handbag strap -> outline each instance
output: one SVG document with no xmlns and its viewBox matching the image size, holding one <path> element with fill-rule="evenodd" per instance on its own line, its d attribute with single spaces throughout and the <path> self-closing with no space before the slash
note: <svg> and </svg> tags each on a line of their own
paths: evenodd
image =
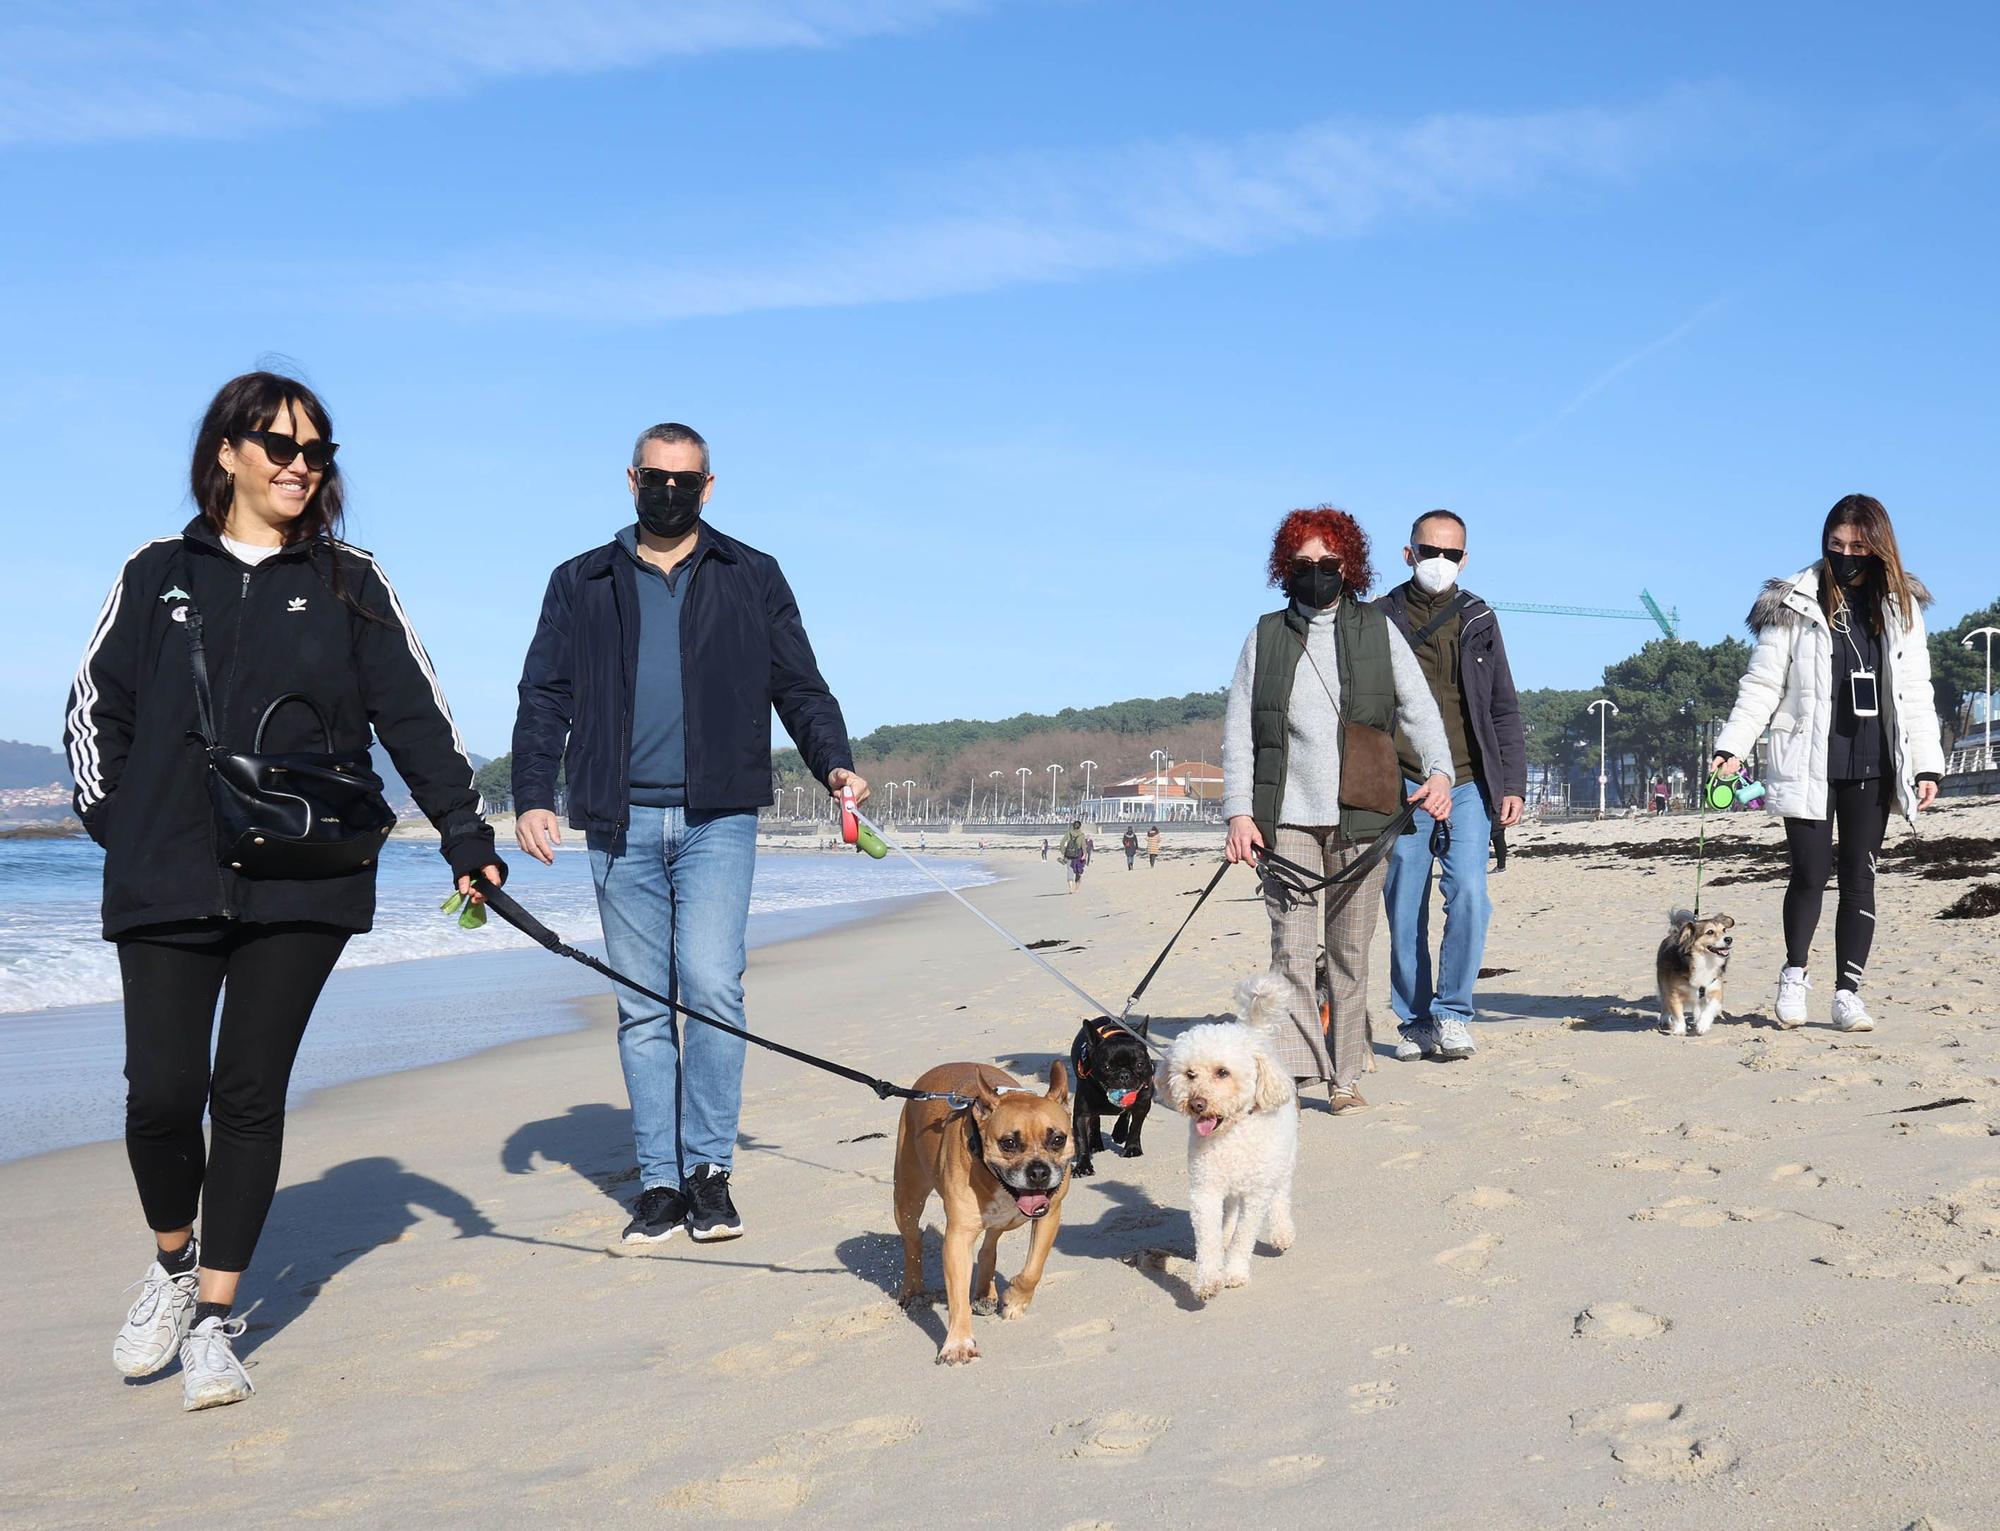
<svg viewBox="0 0 2000 1531">
<path fill-rule="evenodd" d="M 204 746 L 211 750 L 217 747 L 210 682 L 203 643 L 201 615 L 190 594 L 182 610 L 181 625 L 186 636 L 196 704 L 197 722 L 196 735 Z M 191 586 L 192 580 L 184 546 L 176 553 L 176 584 L 185 590 Z"/>
</svg>

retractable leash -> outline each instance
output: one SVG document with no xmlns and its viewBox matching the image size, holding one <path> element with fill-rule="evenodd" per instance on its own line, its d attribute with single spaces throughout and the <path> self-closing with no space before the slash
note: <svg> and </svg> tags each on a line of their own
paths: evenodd
<svg viewBox="0 0 2000 1531">
<path fill-rule="evenodd" d="M 747 1031 L 688 1008 L 627 977 L 600 960 L 567 943 L 522 907 L 514 898 L 482 877 L 473 877 L 473 885 L 496 914 L 555 955 L 573 960 L 682 1016 L 807 1065 L 866 1086 L 882 1100 L 893 1098 L 912 1101 L 946 1101 L 958 1110 L 970 1103 L 955 1092 L 921 1091 L 889 1082 Z"/>
<path fill-rule="evenodd" d="M 1109 1018 L 1149 1048 L 1156 1046 L 1145 1034 L 1112 1014 L 1111 1010 L 1005 928 L 971 903 L 928 868 L 892 836 L 855 807 L 850 807 L 843 801 L 843 813 L 851 813 L 858 826 L 874 833 L 887 847 L 903 857 L 922 874 L 1025 956 L 1089 1005 L 1093 1014 Z"/>
</svg>

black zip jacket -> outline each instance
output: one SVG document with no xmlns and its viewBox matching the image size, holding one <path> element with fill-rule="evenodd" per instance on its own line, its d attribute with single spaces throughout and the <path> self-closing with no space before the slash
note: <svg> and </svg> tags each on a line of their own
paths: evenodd
<svg viewBox="0 0 2000 1531">
<path fill-rule="evenodd" d="M 1505 796 L 1525 797 L 1527 769 L 1525 739 L 1516 686 L 1495 614 L 1483 600 L 1468 593 L 1461 611 L 1457 684 L 1465 701 L 1479 756 L 1480 778 L 1491 811 L 1496 813 Z M 1407 580 L 1376 600 L 1407 642 L 1415 637 L 1408 609 L 1409 584 Z"/>
<path fill-rule="evenodd" d="M 287 546 L 254 568 L 236 560 L 198 517 L 179 536 L 157 539 L 132 553 L 99 614 L 70 693 L 64 729 L 78 818 L 106 852 L 103 919 L 105 938 L 186 921 L 313 922 L 361 933 L 373 924 L 375 867 L 343 877 L 308 881 L 247 879 L 218 864 L 202 746 L 191 736 L 197 716 L 185 629 L 174 613 L 191 601 L 201 612 L 219 743 L 247 752 L 266 705 L 288 691 L 308 694 L 327 720 L 333 750 L 362 750 L 378 736 L 422 809 L 442 834 L 442 853 L 456 875 L 496 863 L 492 829 L 480 819 L 473 772 L 427 655 L 373 556 L 347 546 Z M 268 753 L 324 749 L 311 711 L 293 703 L 275 713 L 263 746 Z M 336 596 L 329 582 L 336 556 L 343 590 L 378 620 L 363 616 Z"/>
<path fill-rule="evenodd" d="M 850 745 L 840 708 L 821 675 L 792 592 L 775 559 L 703 523 L 685 576 L 689 581 L 680 616 L 687 810 L 692 814 L 753 810 L 773 801 L 769 719 L 773 707 L 816 778 L 823 783 L 834 769 L 853 769 Z M 558 769 L 565 766 L 568 819 L 574 829 L 619 834 L 628 826 L 632 702 L 638 662 L 638 593 L 631 558 L 614 540 L 558 565 L 550 579 L 537 628 L 524 663 L 513 743 L 512 782 L 516 811 L 554 810 Z"/>
</svg>

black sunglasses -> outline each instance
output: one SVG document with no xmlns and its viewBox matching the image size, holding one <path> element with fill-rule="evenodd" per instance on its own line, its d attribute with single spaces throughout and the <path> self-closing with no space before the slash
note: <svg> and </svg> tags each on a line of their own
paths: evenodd
<svg viewBox="0 0 2000 1531">
<path fill-rule="evenodd" d="M 1417 543 L 1413 549 L 1419 559 L 1444 558 L 1455 564 L 1462 562 L 1465 549 L 1440 547 L 1431 544 Z"/>
<path fill-rule="evenodd" d="M 699 470 L 671 470 L 649 467 L 640 467 L 635 470 L 638 484 L 642 487 L 653 488 L 663 488 L 675 484 L 700 490 L 705 488 L 713 475 Z"/>
<path fill-rule="evenodd" d="M 1340 557 L 1330 555 L 1316 560 L 1305 557 L 1296 557 L 1291 560 L 1290 569 L 1295 573 L 1305 573 L 1315 569 L 1324 573 L 1339 573 L 1343 567 Z"/>
<path fill-rule="evenodd" d="M 331 465 L 339 444 L 325 439 L 302 444 L 289 434 L 265 430 L 240 432 L 238 440 L 256 442 L 274 465 L 284 468 L 302 455 L 307 469 L 313 472 L 323 472 Z"/>
</svg>

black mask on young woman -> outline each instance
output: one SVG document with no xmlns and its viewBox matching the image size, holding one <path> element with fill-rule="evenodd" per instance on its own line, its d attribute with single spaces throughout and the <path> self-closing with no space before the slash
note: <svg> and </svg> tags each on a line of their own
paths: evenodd
<svg viewBox="0 0 2000 1531">
<path fill-rule="evenodd" d="M 685 484 L 675 482 L 662 485 L 639 484 L 635 496 L 638 519 L 646 531 L 660 537 L 677 538 L 685 534 L 695 525 L 700 513 L 703 483 Z"/>
<path fill-rule="evenodd" d="M 1319 609 L 1331 606 L 1340 598 L 1344 585 L 1343 574 L 1338 570 L 1327 570 L 1316 566 L 1310 569 L 1293 571 L 1289 574 L 1287 584 L 1288 593 L 1302 606 Z"/>
<path fill-rule="evenodd" d="M 1872 580 L 1882 568 L 1881 560 L 1878 555 L 1828 552 L 1827 558 L 1836 582 L 1844 586 L 1855 586 Z"/>
</svg>

